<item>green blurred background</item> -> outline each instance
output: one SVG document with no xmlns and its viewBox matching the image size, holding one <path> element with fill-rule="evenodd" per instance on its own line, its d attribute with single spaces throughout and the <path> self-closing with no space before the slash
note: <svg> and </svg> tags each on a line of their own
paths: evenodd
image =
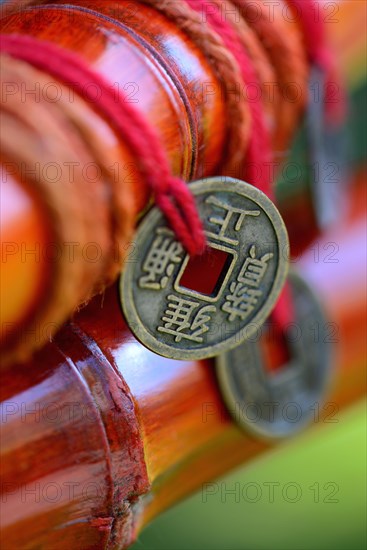
<svg viewBox="0 0 367 550">
<path fill-rule="evenodd" d="M 367 544 L 366 535 L 366 402 L 360 402 L 336 415 L 336 423 L 321 424 L 300 436 L 274 449 L 263 457 L 219 480 L 209 488 L 211 492 L 204 490 L 160 516 L 141 535 L 131 550 L 357 550 L 365 549 Z M 269 498 L 269 482 L 280 484 L 275 486 L 273 499 Z M 225 494 L 225 488 L 237 490 L 235 494 Z M 245 487 L 244 496 L 240 494 Z"/>
</svg>

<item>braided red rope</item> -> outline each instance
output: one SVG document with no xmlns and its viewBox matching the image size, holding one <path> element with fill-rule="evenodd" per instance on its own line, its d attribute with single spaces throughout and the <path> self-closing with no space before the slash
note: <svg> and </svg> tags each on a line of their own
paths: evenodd
<svg viewBox="0 0 367 550">
<path fill-rule="evenodd" d="M 257 97 L 256 101 L 250 101 L 250 110 L 252 121 L 252 129 L 247 151 L 245 171 L 245 179 L 269 196 L 272 196 L 271 182 L 268 176 L 268 172 L 265 168 L 272 161 L 272 153 L 270 136 L 266 126 L 265 118 L 261 99 Z M 235 58 L 240 68 L 244 84 L 255 84 L 259 89 L 260 85 L 259 80 L 247 52 L 243 47 L 235 29 L 232 24 L 225 19 L 221 14 L 218 6 L 207 0 L 186 0 L 192 9 L 206 16 L 207 20 L 212 27 L 221 37 L 225 46 L 232 54 Z"/>
<path fill-rule="evenodd" d="M 78 56 L 51 43 L 28 36 L 14 34 L 1 36 L 0 43 L 1 51 L 26 62 L 50 74 L 73 88 L 78 94 L 96 107 L 111 123 L 122 139 L 131 149 L 138 161 L 146 182 L 153 194 L 155 202 L 161 210 L 178 239 L 192 256 L 202 253 L 205 247 L 205 237 L 201 221 L 198 214 L 194 198 L 184 181 L 171 175 L 167 159 L 155 131 L 140 112 L 132 106 L 120 92 L 116 100 L 116 91 L 101 75 L 94 71 Z M 96 103 L 94 95 L 95 91 L 91 90 L 91 82 L 99 87 L 100 97 Z"/>
<path fill-rule="evenodd" d="M 1 40 L 2 51 L 30 63 L 40 69 L 45 71 L 69 85 L 82 97 L 91 102 L 95 103 L 93 92 L 89 86 L 92 81 L 101 91 L 99 100 L 96 106 L 106 118 L 110 121 L 141 163 L 141 169 L 154 196 L 155 202 L 163 213 L 178 239 L 192 256 L 202 253 L 205 246 L 205 236 L 193 197 L 185 183 L 181 180 L 172 176 L 164 152 L 154 131 L 139 111 L 126 101 L 122 93 L 116 101 L 116 91 L 97 73 L 92 70 L 75 54 L 62 49 L 53 44 L 24 35 L 5 35 Z M 271 147 L 260 100 L 251 103 L 251 113 L 255 131 L 252 131 L 247 153 L 247 162 L 246 179 L 268 195 L 272 193 L 270 180 L 267 176 L 268 170 L 261 170 L 261 177 L 257 182 L 258 168 L 271 160 Z M 219 13 L 208 10 L 211 25 L 222 38 L 225 46 L 231 51 L 238 63 L 245 83 L 258 83 L 258 79 L 250 59 L 243 48 L 234 28 L 221 18 Z M 207 0 L 186 0 L 189 5 L 197 11 L 210 5 Z M 280 300 L 285 303 L 280 308 L 280 318 L 285 319 L 289 318 L 285 311 L 290 311 L 289 300 Z"/>
<path fill-rule="evenodd" d="M 67 71 L 64 63 L 61 72 L 57 64 L 50 64 L 46 49 L 54 46 L 43 43 L 43 52 L 32 47 L 33 54 L 22 53 L 22 58 L 66 81 L 77 79 L 77 83 L 73 82 L 74 87 L 83 95 L 90 89 L 84 85 L 92 81 L 100 86 L 103 93 L 98 106 L 114 125 L 142 162 L 146 180 L 153 192 L 156 203 L 160 208 L 178 237 L 190 254 L 194 255 L 202 251 L 205 244 L 205 238 L 192 196 L 187 187 L 182 181 L 171 176 L 166 158 L 156 136 L 141 114 L 121 99 L 118 104 L 121 109 L 116 109 L 116 100 L 110 86 L 73 54 L 62 51 L 56 56 L 60 62 L 60 55 L 69 57 Z M 260 170 L 260 178 L 258 167 L 265 167 L 271 162 L 272 156 L 270 137 L 267 130 L 261 99 L 249 103 L 253 126 L 247 152 L 245 178 L 269 196 L 273 193 L 267 170 Z M 231 23 L 221 16 L 217 6 L 207 0 L 186 0 L 187 4 L 194 10 L 206 16 L 210 25 L 221 37 L 226 48 L 232 53 L 240 68 L 244 84 L 252 84 L 259 85 L 258 78 L 250 59 Z M 306 30 L 305 34 L 311 60 L 318 63 L 324 68 L 329 68 L 329 58 L 326 54 L 323 27 L 316 23 L 311 2 L 289 1 L 296 6 L 301 5 L 302 22 Z M 276 323 L 283 326 L 293 318 L 290 294 L 285 289 L 274 312 Z M 154 176 L 157 165 L 160 169 L 159 177 Z M 19 46 L 15 53 L 19 58 Z"/>
</svg>

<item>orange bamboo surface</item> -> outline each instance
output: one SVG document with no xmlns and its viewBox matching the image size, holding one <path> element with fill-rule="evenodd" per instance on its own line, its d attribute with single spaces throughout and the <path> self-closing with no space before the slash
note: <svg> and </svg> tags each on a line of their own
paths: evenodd
<svg viewBox="0 0 367 550">
<path fill-rule="evenodd" d="M 76 52 L 113 84 L 124 90 L 158 132 L 174 173 L 188 180 L 220 172 L 225 160 L 229 122 L 224 91 L 225 85 L 195 42 L 162 14 L 141 2 L 129 2 L 76 0 L 63 7 L 64 2 L 53 2 L 52 6 L 30 7 L 2 19 L 2 33 L 24 33 L 53 42 L 62 47 Z M 2 206 L 7 213 L 1 220 L 5 254 L 2 263 L 2 284 L 1 341 L 8 360 L 25 358 L 30 348 L 40 347 L 47 339 L 41 327 L 46 323 L 39 313 L 48 306 L 47 325 L 58 327 L 75 308 L 98 286 L 98 279 L 73 293 L 65 293 L 57 308 L 50 305 L 56 284 L 60 285 L 55 273 L 59 266 L 51 264 L 44 252 L 55 237 L 47 222 L 52 216 L 43 203 L 42 194 L 36 192 L 28 177 L 14 167 L 31 161 L 22 157 L 22 152 L 31 148 L 25 141 L 22 147 L 16 147 L 13 135 L 7 128 L 10 116 L 27 105 L 29 110 L 34 109 L 32 120 L 45 120 L 54 115 L 55 106 L 33 98 L 31 90 L 40 82 L 45 85 L 52 80 L 49 76 L 27 71 L 21 63 L 18 70 L 25 80 L 19 80 L 17 89 L 31 91 L 8 96 L 3 103 L 3 140 L 5 173 Z M 104 155 L 119 163 L 126 194 L 130 193 L 133 203 L 130 213 L 137 215 L 147 202 L 148 194 L 136 166 L 138 161 L 118 138 L 110 124 L 80 98 L 74 98 L 79 101 L 78 116 L 84 134 L 91 136 L 104 135 Z M 264 105 L 272 132 L 274 149 L 280 159 L 285 157 L 290 135 L 297 126 L 306 98 L 304 94 L 296 101 L 268 99 Z M 307 70 L 302 35 L 295 22 L 287 21 L 276 11 L 275 25 L 287 36 L 292 36 L 292 49 L 288 58 L 297 60 L 291 77 L 306 89 Z M 255 49 L 271 70 L 271 54 L 259 41 Z M 19 346 L 19 335 L 26 330 L 34 333 L 33 341 L 29 337 L 27 349 Z M 260 63 L 259 73 L 265 83 L 270 73 Z M 43 122 L 34 131 L 41 142 Z M 133 237 L 126 228 L 125 248 Z M 235 167 L 230 175 L 241 175 L 240 167 Z M 52 125 L 48 123 L 48 138 L 51 143 Z M 282 104 L 288 117 L 279 116 Z M 40 253 L 32 253 L 37 242 Z M 15 129 L 16 135 L 27 134 Z M 11 66 L 16 68 L 17 62 L 12 60 Z M 70 151 L 70 158 L 74 160 L 74 153 Z M 9 208 L 10 201 L 17 208 Z"/>
</svg>

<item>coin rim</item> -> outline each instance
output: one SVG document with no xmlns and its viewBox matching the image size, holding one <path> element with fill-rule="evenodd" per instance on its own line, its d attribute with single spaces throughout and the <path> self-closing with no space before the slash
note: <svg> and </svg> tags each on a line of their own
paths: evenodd
<svg viewBox="0 0 367 550">
<path fill-rule="evenodd" d="M 237 425 L 245 433 L 249 436 L 256 436 L 257 439 L 267 442 L 275 442 L 284 440 L 295 436 L 310 425 L 312 421 L 312 414 L 306 414 L 307 411 L 303 411 L 302 419 L 298 422 L 293 424 L 294 429 L 286 433 L 282 432 L 272 432 L 266 429 L 267 423 L 263 422 L 258 424 L 254 424 L 243 419 L 242 415 L 232 415 Z M 235 395 L 232 389 L 231 378 L 230 374 L 231 370 L 231 360 L 228 360 L 227 353 L 224 353 L 215 358 L 215 368 L 216 376 L 221 394 L 228 409 L 231 413 L 238 402 L 246 404 L 244 400 Z M 325 399 L 331 385 L 332 379 L 332 366 L 333 362 L 331 344 L 327 342 L 320 341 L 314 344 L 323 347 L 321 355 L 323 360 L 320 369 L 323 369 L 323 382 L 317 393 L 317 396 L 320 406 Z M 289 274 L 288 280 L 292 286 L 297 286 L 307 294 L 308 298 L 312 301 L 318 317 L 325 325 L 327 322 L 327 317 L 318 296 L 304 278 L 298 273 L 292 269 Z M 246 345 L 254 345 L 249 341 Z M 231 351 L 232 350 L 228 350 L 228 355 Z"/>
<path fill-rule="evenodd" d="M 289 242 L 287 230 L 283 220 L 278 210 L 272 201 L 261 191 L 255 187 L 243 181 L 227 177 L 210 177 L 190 183 L 190 190 L 194 196 L 201 195 L 208 192 L 232 192 L 249 199 L 258 204 L 272 222 L 277 241 L 279 252 L 279 262 L 273 284 L 271 288 L 273 296 L 272 300 L 268 300 L 250 323 L 256 328 L 246 330 L 246 338 L 250 337 L 266 320 L 275 305 L 284 286 L 288 272 L 289 262 Z M 139 316 L 133 299 L 132 282 L 135 264 L 127 264 L 121 275 L 119 287 L 120 291 L 120 301 L 125 318 L 130 328 L 138 340 L 149 349 L 164 357 L 180 360 L 197 360 L 210 358 L 236 347 L 246 340 L 245 338 L 239 339 L 239 332 L 218 343 L 198 350 L 185 350 L 171 347 L 155 338 L 146 330 Z M 161 220 L 163 220 L 163 215 L 158 208 L 153 208 L 147 215 L 139 226 L 135 236 L 136 243 L 145 239 L 146 234 L 151 232 L 152 228 Z M 131 329 L 132 324 L 139 327 L 138 331 Z"/>
</svg>

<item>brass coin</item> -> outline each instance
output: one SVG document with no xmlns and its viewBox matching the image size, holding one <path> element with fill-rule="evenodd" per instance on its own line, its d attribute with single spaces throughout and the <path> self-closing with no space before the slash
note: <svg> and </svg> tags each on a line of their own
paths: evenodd
<svg viewBox="0 0 367 550">
<path fill-rule="evenodd" d="M 281 369 L 271 373 L 267 372 L 259 343 L 261 336 L 261 331 L 253 339 L 222 355 L 216 359 L 216 369 L 220 387 L 229 410 L 240 427 L 248 432 L 265 439 L 279 439 L 288 437 L 300 431 L 313 421 L 318 421 L 319 413 L 322 409 L 329 382 L 332 364 L 331 357 L 331 346 L 336 336 L 335 328 L 332 323 L 328 323 L 314 294 L 304 280 L 292 273 L 289 278 L 292 291 L 296 318 L 286 330 L 290 359 Z M 264 324 L 262 331 L 269 330 Z"/>
<path fill-rule="evenodd" d="M 289 248 L 287 232 L 279 212 L 268 197 L 251 185 L 231 178 L 215 177 L 191 183 L 190 188 L 195 197 L 209 245 L 204 264 L 197 268 L 198 276 L 189 276 L 196 271 L 189 257 L 166 224 L 164 217 L 157 208 L 153 208 L 142 222 L 136 234 L 137 260 L 127 264 L 120 281 L 120 293 L 123 310 L 131 330 L 144 345 L 160 355 L 177 359 L 201 359 L 218 355 L 239 344 L 247 338 L 266 320 L 276 302 L 286 280 Z M 209 279 L 220 262 L 221 270 L 209 284 Z M 208 283 L 208 288 L 203 288 L 203 283 Z"/>
</svg>

